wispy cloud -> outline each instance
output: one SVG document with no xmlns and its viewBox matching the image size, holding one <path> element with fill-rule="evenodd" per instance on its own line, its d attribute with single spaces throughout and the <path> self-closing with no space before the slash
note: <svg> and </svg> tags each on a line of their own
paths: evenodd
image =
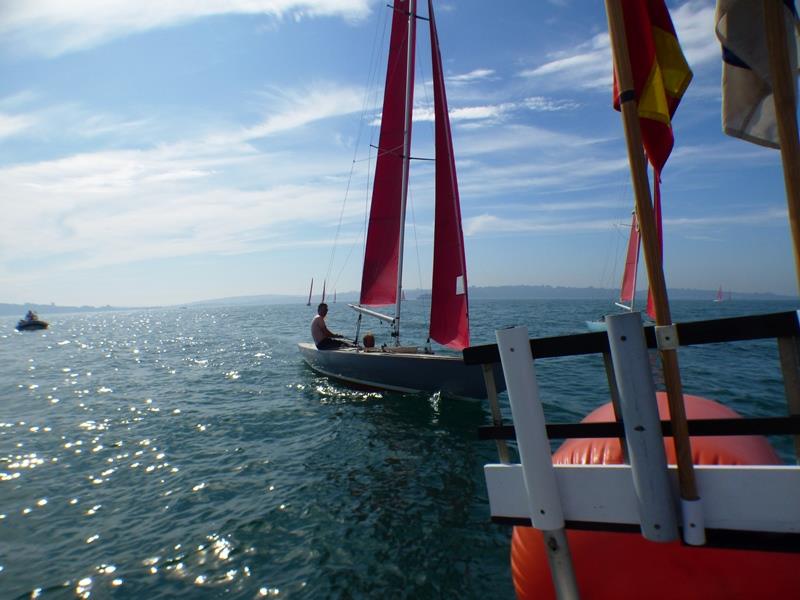
<svg viewBox="0 0 800 600">
<path fill-rule="evenodd" d="M 272 100 L 270 104 L 272 114 L 260 123 L 252 127 L 244 129 L 234 136 L 242 140 L 256 139 L 298 128 L 323 119 L 354 113 L 362 109 L 363 99 L 363 92 L 354 88 L 349 88 L 328 84 L 324 84 L 297 91 L 271 91 Z"/>
<path fill-rule="evenodd" d="M 569 110 L 575 110 L 581 107 L 580 103 L 570 100 L 560 100 L 548 98 L 540 96 L 534 96 L 525 99 L 521 104 L 530 110 L 542 112 L 555 112 Z"/>
<path fill-rule="evenodd" d="M 573 101 L 552 99 L 540 96 L 526 98 L 518 102 L 506 102 L 502 103 L 455 107 L 449 107 L 449 120 L 456 122 L 471 122 L 484 121 L 486 125 L 495 124 L 511 117 L 514 113 L 531 111 L 536 112 L 553 112 L 575 110 L 580 107 L 579 103 Z M 434 112 L 432 108 L 427 106 L 417 105 L 414 109 L 413 122 L 434 121 Z M 371 125 L 376 125 L 380 124 L 380 119 L 376 118 Z"/>
<path fill-rule="evenodd" d="M 680 227 L 678 226 L 691 227 L 721 226 L 728 225 L 751 225 L 775 223 L 785 223 L 787 218 L 787 210 L 784 208 L 771 207 L 760 210 L 737 214 L 725 214 L 705 215 L 701 217 L 679 217 L 665 218 L 663 223 L 667 226 Z"/>
<path fill-rule="evenodd" d="M 607 141 L 601 138 L 564 133 L 550 129 L 532 125 L 510 124 L 505 126 L 494 128 L 487 132 L 480 131 L 459 136 L 457 154 L 466 157 L 483 154 L 493 154 L 511 150 L 548 148 L 565 152 L 598 144 Z"/>
<path fill-rule="evenodd" d="M 609 40 L 607 32 L 594 35 L 589 41 L 580 45 L 574 50 L 557 51 L 551 54 L 550 60 L 537 67 L 521 71 L 519 75 L 523 77 L 535 78 L 549 82 L 555 87 L 573 88 L 607 88 L 611 81 L 611 56 Z"/>
<path fill-rule="evenodd" d="M 574 232 L 587 231 L 608 231 L 615 225 L 615 221 L 608 219 L 602 219 L 578 221 L 572 220 L 528 219 L 520 219 L 501 217 L 485 214 L 472 218 L 466 219 L 463 226 L 465 235 L 471 236 L 483 233 L 499 234 L 504 233 L 525 233 L 529 232 L 546 233 L 558 233 L 566 231 Z"/>
<path fill-rule="evenodd" d="M 447 82 L 451 84 L 459 84 L 470 83 L 481 80 L 485 80 L 492 77 L 495 72 L 493 69 L 481 68 L 466 73 L 447 77 Z"/>
<path fill-rule="evenodd" d="M 265 15 L 276 19 L 291 18 L 296 20 L 311 17 L 334 16 L 352 20 L 363 19 L 369 12 L 369 0 L 229 0 L 222 2 L 215 0 L 194 0 L 189 2 L 154 0 L 72 0 L 68 2 L 57 0 L 5 0 L 0 7 L 0 37 L 10 47 L 45 56 L 54 56 L 99 45 L 115 38 L 154 29 L 175 26 L 197 19 L 228 14 Z"/>
<path fill-rule="evenodd" d="M 26 115 L 13 115 L 0 113 L 0 139 L 11 137 L 20 133 L 30 128 L 35 124 L 35 120 L 33 117 Z"/>
<path fill-rule="evenodd" d="M 671 11 L 674 26 L 688 63 L 694 68 L 715 61 L 721 60 L 720 46 L 714 34 L 714 3 L 709 0 L 690 0 Z"/>
<path fill-rule="evenodd" d="M 550 60 L 536 67 L 524 70 L 519 73 L 522 77 L 532 78 L 555 89 L 606 89 L 610 88 L 612 75 L 610 41 L 607 32 L 594 34 L 590 39 L 574 48 L 554 51 L 550 56 Z M 688 62 L 694 68 L 719 59 L 720 51 L 713 33 L 714 5 L 710 0 L 689 0 L 671 11 L 674 25 Z"/>
<path fill-rule="evenodd" d="M 520 233 L 546 233 L 607 231 L 618 224 L 615 220 L 602 218 L 578 220 L 564 218 L 556 219 L 547 217 L 533 218 L 513 218 L 485 213 L 464 220 L 464 235 Z M 681 217 L 664 219 L 664 225 L 672 230 L 700 227 L 734 225 L 776 224 L 785 222 L 787 215 L 786 210 L 777 208 L 770 208 L 738 215 L 709 215 L 701 217 Z M 692 236 L 697 239 L 697 235 Z"/>
<path fill-rule="evenodd" d="M 25 258 L 55 260 L 61 268 L 98 267 L 162 257 L 252 252 L 273 245 L 303 244 L 307 242 L 306 226 L 312 224 L 316 234 L 338 218 L 349 164 L 327 146 L 309 149 L 300 160 L 295 153 L 282 148 L 303 128 L 321 120 L 360 109 L 361 92 L 326 84 L 267 96 L 268 118 L 253 126 L 142 147 L 77 153 L 54 159 L 8 165 L 0 170 L 0 198 L 15 199 L 4 204 L 4 221 L 11 232 L 0 241 L 0 256 L 6 265 Z M 99 132 L 120 122 L 111 116 L 87 120 Z M 354 203 L 344 216 L 360 223 L 364 204 Z M 261 150 L 255 142 L 269 136 L 269 150 Z M 33 248 L 28 242 L 33 238 L 42 241 Z M 351 192 L 362 194 L 357 182 Z M 335 138 L 328 142 L 338 148 Z"/>
</svg>

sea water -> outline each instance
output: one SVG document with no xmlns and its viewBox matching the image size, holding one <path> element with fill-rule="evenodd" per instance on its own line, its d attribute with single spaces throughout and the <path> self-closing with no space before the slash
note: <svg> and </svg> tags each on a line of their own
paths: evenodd
<svg viewBox="0 0 800 600">
<path fill-rule="evenodd" d="M 497 459 L 493 443 L 477 440 L 476 428 L 489 422 L 487 403 L 422 394 L 410 395 L 356 391 L 312 372 L 302 363 L 295 344 L 307 340 L 314 307 L 291 305 L 169 308 L 124 312 L 41 315 L 52 323 L 46 332 L 13 333 L 14 318 L 0 319 L 0 465 L 0 598 L 54 597 L 133 598 L 512 598 L 509 558 L 510 528 L 491 524 L 481 466 Z M 785 415 L 785 401 L 775 341 L 755 341 L 680 349 L 685 392 L 717 399 L 747 416 Z M 584 323 L 610 310 L 604 301 L 474 301 L 471 310 L 473 344 L 492 342 L 496 328 L 526 324 L 534 337 L 583 332 Z M 536 371 L 550 421 L 575 422 L 609 397 L 602 362 L 597 356 L 539 360 Z M 794 310 L 793 303 L 732 301 L 720 303 L 689 301 L 672 303 L 675 321 Z M 404 305 L 403 342 L 424 341 L 425 303 L 411 300 Z M 341 304 L 331 304 L 330 329 L 354 335 L 354 314 Z M 385 325 L 367 320 L 360 331 L 372 330 L 380 342 L 389 339 Z M 773 440 L 787 461 L 792 450 L 788 439 Z"/>
</svg>

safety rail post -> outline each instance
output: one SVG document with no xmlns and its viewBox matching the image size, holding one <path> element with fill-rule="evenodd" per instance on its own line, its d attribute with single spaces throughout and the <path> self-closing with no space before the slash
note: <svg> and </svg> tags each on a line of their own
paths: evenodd
<svg viewBox="0 0 800 600">
<path fill-rule="evenodd" d="M 552 578 L 557 597 L 561 599 L 579 598 L 576 578 L 566 535 L 563 511 L 547 434 L 543 407 L 541 403 L 527 328 L 523 326 L 496 331 L 496 335 L 515 427 L 520 460 L 527 497 L 528 509 L 533 526 L 543 533 Z"/>
<path fill-rule="evenodd" d="M 622 414 L 618 387 L 616 381 L 616 377 L 612 358 L 610 352 L 603 352 L 602 354 L 606 376 L 609 385 L 609 389 L 615 420 L 619 423 L 622 419 Z M 623 462 L 629 465 L 629 456 L 627 446 L 627 442 L 624 436 L 618 438 L 620 445 L 622 454 Z"/>
<path fill-rule="evenodd" d="M 642 536 L 652 541 L 665 542 L 677 539 L 678 533 L 674 501 L 668 474 L 668 470 L 656 399 L 656 395 L 640 312 L 607 316 L 608 336 L 620 399 L 621 409 L 638 506 Z"/>
<path fill-rule="evenodd" d="M 794 336 L 790 337 L 777 337 L 780 361 L 789 415 L 794 416 L 800 415 L 800 338 Z M 796 463 L 800 464 L 800 434 L 793 436 L 796 459 Z M 798 320 L 800 323 L 800 311 L 797 311 Z"/>
<path fill-rule="evenodd" d="M 499 428 L 503 423 L 498 398 L 494 374 L 493 364 L 483 364 L 481 365 L 492 417 L 493 425 Z M 500 461 L 505 464 L 510 463 L 510 458 L 508 446 L 505 440 L 495 440 Z"/>
</svg>

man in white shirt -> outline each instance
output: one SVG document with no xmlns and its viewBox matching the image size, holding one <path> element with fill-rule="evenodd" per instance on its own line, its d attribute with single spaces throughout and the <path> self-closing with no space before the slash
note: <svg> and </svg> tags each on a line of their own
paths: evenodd
<svg viewBox="0 0 800 600">
<path fill-rule="evenodd" d="M 320 350 L 325 350 L 346 347 L 351 347 L 353 344 L 341 336 L 330 331 L 325 322 L 325 318 L 328 312 L 328 308 L 327 304 L 323 302 L 318 305 L 317 314 L 313 319 L 311 325 L 311 333 L 316 346 Z"/>
</svg>

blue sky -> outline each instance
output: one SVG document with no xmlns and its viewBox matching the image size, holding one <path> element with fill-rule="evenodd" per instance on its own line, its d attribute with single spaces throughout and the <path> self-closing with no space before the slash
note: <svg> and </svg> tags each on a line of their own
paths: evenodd
<svg viewBox="0 0 800 600">
<path fill-rule="evenodd" d="M 376 144 L 389 13 L 384 0 L 198 0 L 191 2 L 155 0 L 5 0 L 0 6 L 0 211 L 4 225 L 0 243 L 0 302 L 54 302 L 58 304 L 157 305 L 248 294 L 306 293 L 311 276 L 343 291 L 359 288 L 370 142 Z M 470 285 L 517 284 L 616 287 L 633 199 L 620 118 L 610 107 L 611 62 L 603 3 L 574 0 L 477 2 L 451 0 L 435 3 L 449 99 L 465 232 Z M 790 294 L 797 292 L 779 153 L 724 136 L 720 127 L 720 60 L 711 0 L 669 1 L 677 31 L 695 77 L 674 119 L 676 144 L 663 176 L 666 280 L 669 286 Z M 405 271 L 407 288 L 429 287 L 432 222 L 432 165 L 421 161 L 413 163 Z M 430 59 L 425 25 L 420 24 L 413 155 L 432 156 Z"/>
</svg>

